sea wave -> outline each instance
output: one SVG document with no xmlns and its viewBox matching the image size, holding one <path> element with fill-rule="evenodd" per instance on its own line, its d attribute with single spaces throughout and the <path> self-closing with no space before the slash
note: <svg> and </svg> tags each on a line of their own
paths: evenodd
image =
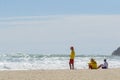
<svg viewBox="0 0 120 80">
<path fill-rule="evenodd" d="M 22 70 L 37 69 L 69 69 L 69 64 L 68 66 L 69 60 L 69 55 L 59 54 L 49 54 L 45 55 L 41 54 L 26 54 L 20 53 L 17 53 L 13 54 L 0 54 L 0 70 Z M 106 55 L 76 55 L 75 60 L 75 68 L 78 69 L 87 69 L 88 67 L 87 63 L 89 62 L 90 58 L 92 58 L 96 59 L 97 63 L 99 64 L 103 63 L 103 59 L 107 59 L 107 60 L 109 64 L 109 68 L 116 68 L 120 67 L 120 57 L 116 56 Z"/>
</svg>

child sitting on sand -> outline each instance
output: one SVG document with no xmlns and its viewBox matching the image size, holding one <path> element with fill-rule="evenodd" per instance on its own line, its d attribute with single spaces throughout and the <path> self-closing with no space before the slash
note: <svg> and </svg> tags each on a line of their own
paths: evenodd
<svg viewBox="0 0 120 80">
<path fill-rule="evenodd" d="M 108 68 L 108 64 L 106 59 L 104 59 L 104 64 L 102 64 L 99 66 L 97 67 L 100 68 L 101 67 L 103 69 L 107 69 Z"/>
<path fill-rule="evenodd" d="M 88 62 L 89 69 L 97 69 L 97 63 L 92 57 L 89 63 Z"/>
</svg>

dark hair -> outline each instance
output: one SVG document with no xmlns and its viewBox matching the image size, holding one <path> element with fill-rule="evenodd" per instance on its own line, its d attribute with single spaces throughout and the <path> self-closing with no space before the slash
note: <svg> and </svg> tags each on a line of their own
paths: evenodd
<svg viewBox="0 0 120 80">
<path fill-rule="evenodd" d="M 106 59 L 103 60 L 106 62 Z"/>
<path fill-rule="evenodd" d="M 74 48 L 75 47 L 71 46 L 70 49 L 73 50 Z"/>
</svg>

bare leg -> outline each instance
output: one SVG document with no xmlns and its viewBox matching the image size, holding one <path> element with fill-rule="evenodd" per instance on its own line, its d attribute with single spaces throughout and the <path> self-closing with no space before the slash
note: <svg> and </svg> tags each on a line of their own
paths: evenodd
<svg viewBox="0 0 120 80">
<path fill-rule="evenodd" d="M 92 69 L 92 67 L 89 63 L 88 67 L 89 65 L 89 69 Z"/>
<path fill-rule="evenodd" d="M 72 68 L 74 71 L 74 64 L 72 64 Z"/>
<path fill-rule="evenodd" d="M 103 66 L 102 65 L 102 64 L 98 66 L 98 69 Z"/>
<path fill-rule="evenodd" d="M 70 71 L 71 69 L 71 63 L 69 63 Z"/>
</svg>

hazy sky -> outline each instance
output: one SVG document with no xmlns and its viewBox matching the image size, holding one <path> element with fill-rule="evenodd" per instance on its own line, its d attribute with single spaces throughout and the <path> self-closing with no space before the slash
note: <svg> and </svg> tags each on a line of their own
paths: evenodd
<svg viewBox="0 0 120 80">
<path fill-rule="evenodd" d="M 120 32 L 120 4 L 119 6 L 120 1 L 118 0 L 102 0 L 98 1 L 94 0 L 58 0 L 7 0 L 0 0 L 0 53 L 28 53 L 57 54 L 69 54 L 70 51 L 69 48 L 71 45 L 75 47 L 76 54 L 111 54 L 113 50 L 120 46 L 120 36 L 119 38 Z"/>
</svg>

